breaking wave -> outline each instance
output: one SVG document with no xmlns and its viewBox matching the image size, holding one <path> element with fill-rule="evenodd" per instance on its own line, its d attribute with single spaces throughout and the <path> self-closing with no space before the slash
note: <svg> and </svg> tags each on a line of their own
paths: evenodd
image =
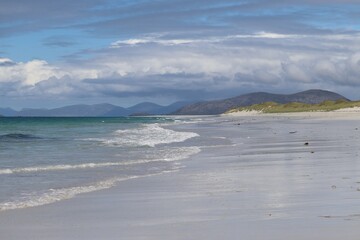
<svg viewBox="0 0 360 240">
<path fill-rule="evenodd" d="M 103 181 L 98 182 L 92 185 L 67 188 L 55 189 L 51 189 L 46 192 L 39 195 L 35 195 L 28 197 L 25 199 L 15 201 L 0 203 L 0 211 L 19 209 L 44 205 L 75 197 L 75 196 L 80 194 L 92 192 L 109 188 L 113 186 L 118 182 L 136 178 L 138 178 L 141 176 L 130 176 L 132 177 L 120 178 L 116 178 L 110 179 Z"/>
<path fill-rule="evenodd" d="M 0 169 L 0 174 L 28 173 L 35 172 L 53 171 L 78 169 L 97 168 L 115 166 L 123 166 L 128 165 L 141 164 L 153 162 L 168 161 L 166 162 L 172 161 L 176 161 L 190 157 L 192 155 L 200 152 L 200 148 L 196 147 L 181 147 L 177 148 L 168 149 L 167 151 L 162 153 L 162 157 L 157 159 L 153 159 L 133 160 L 118 162 L 89 163 L 77 164 L 72 165 L 70 164 L 62 165 L 58 165 L 38 166 L 32 167 L 16 168 Z"/>
<path fill-rule="evenodd" d="M 96 141 L 100 142 L 105 145 L 112 146 L 145 146 L 154 147 L 160 144 L 167 144 L 171 143 L 182 142 L 188 139 L 199 136 L 197 133 L 191 132 L 180 132 L 167 129 L 161 127 L 160 124 L 154 123 L 156 124 L 147 124 L 135 129 L 118 130 L 114 132 L 110 138 L 97 138 L 83 139 L 85 140 Z"/>
</svg>

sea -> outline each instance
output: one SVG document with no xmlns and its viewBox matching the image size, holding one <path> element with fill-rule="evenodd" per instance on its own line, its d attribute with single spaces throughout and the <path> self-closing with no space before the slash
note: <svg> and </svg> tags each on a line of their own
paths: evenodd
<svg viewBox="0 0 360 240">
<path fill-rule="evenodd" d="M 9 210 L 40 206 L 71 198 L 81 194 L 110 188 L 124 181 L 131 179 L 156 175 L 179 170 L 183 166 L 178 162 L 200 152 L 200 147 L 186 143 L 191 139 L 199 138 L 199 134 L 188 130 L 173 130 L 172 127 L 183 124 L 185 120 L 165 117 L 130 117 L 108 118 L 72 118 L 2 117 L 0 121 L 0 212 Z"/>
</svg>

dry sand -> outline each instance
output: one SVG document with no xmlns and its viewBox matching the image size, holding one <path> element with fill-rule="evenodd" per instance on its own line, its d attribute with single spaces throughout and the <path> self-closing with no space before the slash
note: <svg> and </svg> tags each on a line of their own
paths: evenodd
<svg viewBox="0 0 360 240">
<path fill-rule="evenodd" d="M 179 163 L 184 166 L 180 171 L 146 178 L 135 179 L 123 182 L 114 188 L 82 195 L 72 199 L 40 207 L 9 211 L 0 213 L 0 239 L 121 239 L 212 240 L 234 239 L 255 240 L 307 240 L 312 239 L 341 240 L 358 240 L 360 235 L 360 130 L 360 117 L 342 113 L 342 117 L 330 117 L 324 113 L 315 116 L 311 115 L 279 115 L 233 116 L 205 118 L 203 123 L 189 124 L 177 127 L 197 132 L 202 136 L 199 142 L 211 139 L 223 139 L 221 145 L 203 148 L 201 153 Z"/>
</svg>

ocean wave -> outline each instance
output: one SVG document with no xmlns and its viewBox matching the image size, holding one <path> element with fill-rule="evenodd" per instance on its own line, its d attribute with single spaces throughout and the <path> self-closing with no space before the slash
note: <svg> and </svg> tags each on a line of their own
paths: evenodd
<svg viewBox="0 0 360 240">
<path fill-rule="evenodd" d="M 150 159 L 134 160 L 118 162 L 89 163 L 77 164 L 71 165 L 71 164 L 39 166 L 19 168 L 0 169 L 0 174 L 30 173 L 35 172 L 53 171 L 68 170 L 83 169 L 96 168 L 116 166 L 122 166 L 138 164 L 143 164 L 153 162 L 168 161 L 166 162 L 172 161 L 176 161 L 184 159 L 190 157 L 190 156 L 200 152 L 200 148 L 196 147 L 181 147 L 179 148 L 172 148 L 162 152 L 161 153 L 162 158 Z"/>
<path fill-rule="evenodd" d="M 167 144 L 171 143 L 182 142 L 188 139 L 199 136 L 197 133 L 191 132 L 180 132 L 168 129 L 163 128 L 157 123 L 153 124 L 145 124 L 137 128 L 132 129 L 120 130 L 115 131 L 111 137 L 107 138 L 89 138 L 84 140 L 96 141 L 100 142 L 105 145 L 110 146 L 135 146 L 145 146 L 154 147 L 160 144 Z"/>
<path fill-rule="evenodd" d="M 160 173 L 155 173 L 146 175 L 138 176 L 131 176 L 119 178 L 113 178 L 97 182 L 90 185 L 73 187 L 68 188 L 50 189 L 42 194 L 34 193 L 24 198 L 17 200 L 6 202 L 0 203 L 0 212 L 10 210 L 20 209 L 40 206 L 50 204 L 64 200 L 73 198 L 78 195 L 93 192 L 110 188 L 114 186 L 118 183 L 127 180 L 141 178 L 154 176 L 167 173 L 179 171 L 177 168 L 172 168 L 174 169 L 164 171 Z"/>
<path fill-rule="evenodd" d="M 82 186 L 67 188 L 55 189 L 51 189 L 48 191 L 39 195 L 34 194 L 34 195 L 21 200 L 17 200 L 8 202 L 0 203 L 0 211 L 4 211 L 9 210 L 33 207 L 44 205 L 56 202 L 63 200 L 72 198 L 79 194 L 88 193 L 100 190 L 107 189 L 114 186 L 118 182 L 136 178 L 139 178 L 139 176 L 131 176 L 124 178 L 114 178 L 103 181 L 98 182 L 94 184 L 86 186 Z"/>
<path fill-rule="evenodd" d="M 42 138 L 31 134 L 15 133 L 10 133 L 8 134 L 0 135 L 0 140 L 29 140 L 38 139 L 42 139 Z"/>
</svg>

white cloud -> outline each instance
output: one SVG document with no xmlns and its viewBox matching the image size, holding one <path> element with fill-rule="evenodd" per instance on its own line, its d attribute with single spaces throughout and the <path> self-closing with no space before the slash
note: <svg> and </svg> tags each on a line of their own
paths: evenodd
<svg viewBox="0 0 360 240">
<path fill-rule="evenodd" d="M 117 48 L 131 45 L 132 46 L 140 45 L 145 44 L 156 44 L 168 46 L 191 44 L 218 43 L 230 40 L 243 39 L 249 38 L 249 39 L 253 38 L 264 39 L 280 39 L 301 38 L 305 38 L 307 35 L 283 34 L 268 32 L 257 32 L 253 34 L 242 34 L 222 36 L 211 37 L 207 37 L 198 39 L 186 38 L 177 38 L 171 39 L 163 38 L 167 36 L 163 34 L 152 34 L 148 36 L 144 36 L 143 38 L 135 38 L 123 40 L 119 40 L 111 43 L 110 48 Z M 346 37 L 346 35 L 339 35 L 337 39 L 341 39 Z"/>
<path fill-rule="evenodd" d="M 309 75 L 306 70 L 303 66 L 299 66 L 292 63 L 288 63 L 290 64 L 283 64 L 284 76 L 290 80 L 295 80 L 293 81 L 300 82 L 309 83 L 313 81 L 312 77 L 310 76 Z"/>
<path fill-rule="evenodd" d="M 152 37 L 145 37 L 141 39 L 133 39 L 121 40 L 111 43 L 111 48 L 117 48 L 128 45 L 133 45 L 133 46 L 137 45 L 153 43 L 153 44 L 157 44 L 170 46 L 187 44 L 203 42 L 211 42 L 211 40 L 206 40 L 186 39 L 160 39 Z"/>
<path fill-rule="evenodd" d="M 46 80 L 52 77 L 60 78 L 67 73 L 61 70 L 56 67 L 49 65 L 46 61 L 40 60 L 34 60 L 27 62 L 23 63 L 23 62 L 16 63 L 9 59 L 7 59 L 6 62 L 10 62 L 13 64 L 5 65 L 0 67 L 0 82 L 19 82 L 24 85 L 34 85 L 39 82 Z"/>
<path fill-rule="evenodd" d="M 21 65 L 17 67 L 21 72 L 24 78 L 24 83 L 27 85 L 34 85 L 39 82 L 49 79 L 50 77 L 54 77 L 59 78 L 64 76 L 65 74 L 64 72 L 60 70 L 55 67 L 49 65 L 46 61 L 40 60 L 33 60 Z"/>
<path fill-rule="evenodd" d="M 219 38 L 213 37 L 206 39 L 164 39 L 165 35 L 138 39 L 132 39 L 115 42 L 107 49 L 100 51 L 91 58 L 67 64 L 50 64 L 42 60 L 35 60 L 17 63 L 5 58 L 0 59 L 0 63 L 12 63 L 0 65 L 0 84 L 13 83 L 13 91 L 4 94 L 20 95 L 59 96 L 65 95 L 78 96 L 95 96 L 113 94 L 119 96 L 151 94 L 170 93 L 180 95 L 187 91 L 204 91 L 217 93 L 219 91 L 233 91 L 250 85 L 255 89 L 260 86 L 268 90 L 286 87 L 292 90 L 313 87 L 322 87 L 335 90 L 340 86 L 360 86 L 360 51 L 358 43 L 358 34 L 351 39 L 350 34 L 331 38 L 327 35 L 321 36 L 309 36 L 288 35 L 262 32 L 253 34 L 249 37 L 230 35 Z M 342 44 L 345 38 L 347 45 Z M 156 43 L 151 45 L 146 43 Z"/>
<path fill-rule="evenodd" d="M 0 65 L 3 64 L 12 64 L 13 62 L 11 59 L 7 58 L 0 58 Z"/>
<path fill-rule="evenodd" d="M 302 38 L 307 36 L 305 35 L 287 34 L 282 34 L 269 32 L 265 32 L 261 31 L 253 34 L 249 34 L 237 35 L 230 36 L 227 38 L 234 38 L 232 39 L 241 38 L 255 38 L 272 39 L 283 39 L 298 38 Z"/>
</svg>

